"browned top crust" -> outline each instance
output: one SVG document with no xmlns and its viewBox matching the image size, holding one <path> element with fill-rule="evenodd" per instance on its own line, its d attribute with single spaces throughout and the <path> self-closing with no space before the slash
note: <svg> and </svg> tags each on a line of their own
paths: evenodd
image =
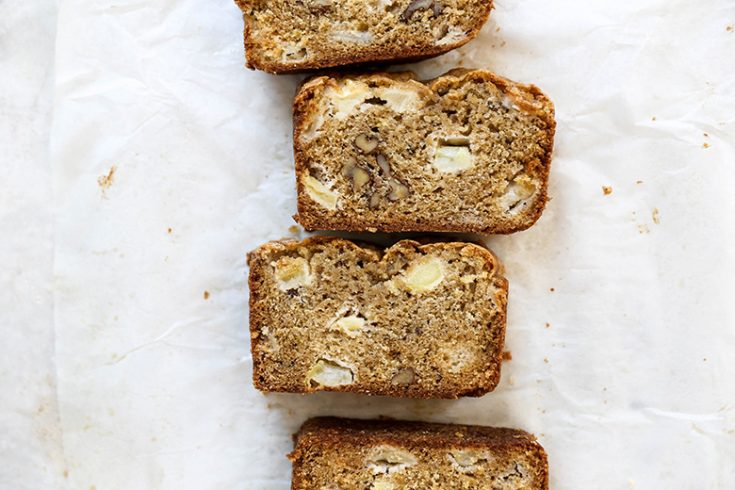
<svg viewBox="0 0 735 490">
<path fill-rule="evenodd" d="M 273 73 L 288 73 L 342 66 L 350 66 L 370 63 L 409 62 L 440 55 L 465 44 L 476 36 L 488 18 L 493 6 L 493 0 L 409 0 L 375 1 L 373 6 L 363 1 L 351 3 L 346 1 L 339 3 L 332 0 L 306 0 L 298 2 L 287 0 L 234 0 L 244 14 L 244 40 L 247 67 Z"/>
<path fill-rule="evenodd" d="M 357 444 L 405 444 L 408 440 L 413 444 L 430 447 L 441 447 L 454 446 L 458 447 L 477 446 L 489 447 L 501 451 L 520 446 L 543 451 L 543 449 L 532 434 L 519 429 L 457 424 L 449 424 L 386 419 L 353 419 L 334 417 L 316 417 L 306 421 L 295 436 L 296 450 L 288 456 L 294 462 L 298 457 L 299 440 L 318 434 L 321 441 L 331 441 L 338 444 L 343 444 L 347 441 Z"/>
<path fill-rule="evenodd" d="M 294 149 L 296 168 L 298 199 L 298 214 L 293 217 L 308 230 L 378 231 L 387 232 L 469 232 L 489 234 L 507 234 L 527 229 L 539 219 L 548 199 L 548 182 L 556 124 L 554 104 L 536 85 L 519 83 L 485 70 L 458 68 L 431 80 L 419 81 L 413 72 L 355 74 L 345 75 L 329 74 L 316 76 L 306 80 L 297 92 L 293 105 L 294 125 Z M 523 166 L 522 175 L 538 185 L 533 200 L 524 210 L 511 220 L 485 214 L 482 218 L 460 220 L 448 218 L 446 211 L 441 219 L 426 214 L 426 209 L 417 208 L 404 217 L 400 215 L 373 217 L 373 209 L 360 212 L 326 211 L 307 196 L 304 180 L 313 164 L 313 137 L 305 141 L 303 135 L 314 133 L 315 114 L 322 112 L 325 95 L 347 81 L 361 82 L 371 87 L 389 87 L 399 84 L 417 91 L 427 107 L 440 103 L 442 96 L 450 91 L 481 84 L 490 84 L 512 103 L 514 108 L 536 121 L 536 140 L 519 161 Z M 327 158 L 317 164 L 324 166 L 342 165 L 333 159 Z M 386 154 L 390 159 L 394 147 L 388 147 Z M 350 147 L 348 151 L 360 151 Z M 419 109 L 418 114 L 427 109 Z"/>
</svg>

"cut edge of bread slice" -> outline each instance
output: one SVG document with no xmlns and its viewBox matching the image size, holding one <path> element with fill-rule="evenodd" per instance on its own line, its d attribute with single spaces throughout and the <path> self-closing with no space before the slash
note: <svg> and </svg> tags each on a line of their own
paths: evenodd
<svg viewBox="0 0 735 490">
<path fill-rule="evenodd" d="M 525 467 L 530 483 L 522 487 L 514 486 L 498 488 L 522 488 L 526 490 L 548 490 L 549 482 L 548 455 L 534 435 L 519 429 L 471 425 L 448 424 L 387 419 L 354 419 L 334 417 L 316 417 L 306 421 L 294 436 L 294 450 L 287 456 L 292 463 L 292 490 L 312 489 L 314 472 L 329 472 L 314 455 L 329 455 L 338 460 L 325 463 L 341 469 L 350 468 L 350 473 L 365 472 L 366 465 L 372 471 L 374 480 L 369 488 L 395 490 L 410 482 L 393 480 L 402 477 L 406 469 L 423 463 L 432 466 L 431 471 L 443 464 L 449 466 L 444 477 L 451 480 L 475 473 L 478 467 L 497 458 L 526 458 L 531 468 Z M 438 461 L 419 461 L 431 452 L 442 458 Z M 357 458 L 351 458 L 353 452 L 361 452 Z M 354 467 L 357 460 L 362 463 L 361 467 Z"/>
<path fill-rule="evenodd" d="M 484 69 L 455 68 L 431 80 L 420 81 L 414 72 L 386 72 L 339 74 L 334 72 L 317 75 L 304 81 L 297 91 L 293 105 L 293 138 L 298 210 L 293 218 L 308 231 L 325 230 L 364 232 L 446 232 L 496 234 L 508 234 L 528 229 L 539 220 L 549 199 L 548 188 L 556 125 L 554 104 L 542 90 L 535 85 L 516 82 Z M 537 116 L 546 124 L 546 144 L 543 157 L 535 167 L 535 176 L 540 184 L 531 207 L 525 209 L 523 214 L 526 218 L 522 222 L 514 224 L 500 222 L 494 218 L 490 218 L 483 224 L 459 224 L 446 221 L 439 223 L 426 220 L 419 224 L 398 219 L 389 222 L 364 226 L 363 220 L 356 220 L 346 216 L 323 218 L 320 207 L 308 195 L 304 180 L 309 173 L 308 162 L 305 157 L 302 135 L 313 132 L 314 120 L 311 116 L 320 110 L 321 98 L 325 91 L 347 80 L 369 83 L 378 87 L 386 87 L 397 83 L 411 86 L 427 97 L 433 97 L 452 86 L 473 83 L 490 83 L 500 90 L 518 110 Z"/>
<path fill-rule="evenodd" d="M 391 64 L 414 62 L 438 56 L 460 47 L 474 39 L 487 21 L 494 6 L 493 0 L 487 0 L 481 14 L 474 23 L 459 36 L 448 37 L 446 42 L 435 43 L 421 48 L 404 45 L 399 49 L 395 48 L 395 43 L 389 47 L 370 45 L 357 45 L 353 52 L 340 52 L 334 49 L 331 54 L 319 59 L 290 62 L 267 60 L 257 54 L 259 46 L 263 41 L 256 36 L 254 27 L 255 21 L 250 17 L 257 4 L 256 0 L 234 0 L 242 12 L 244 25 L 243 34 L 243 41 L 247 68 L 277 74 L 298 73 L 329 68 L 356 67 L 373 63 L 380 64 Z M 421 2 L 421 0 L 413 0 L 410 4 Z"/>
<path fill-rule="evenodd" d="M 484 245 L 472 242 L 447 241 L 436 239 L 401 240 L 388 247 L 380 247 L 370 243 L 325 236 L 313 236 L 301 241 L 290 239 L 267 242 L 248 254 L 250 296 L 249 301 L 250 319 L 249 326 L 253 364 L 252 378 L 255 387 L 263 392 L 312 393 L 323 391 L 347 392 L 374 395 L 415 398 L 452 399 L 463 397 L 480 397 L 494 390 L 500 381 L 506 330 L 508 282 L 503 275 L 503 266 L 496 256 Z M 406 387 L 388 381 L 379 385 L 341 384 L 334 386 L 314 385 L 293 381 L 288 386 L 264 380 L 263 364 L 265 355 L 262 349 L 265 341 L 261 328 L 271 320 L 261 302 L 270 291 L 265 290 L 266 276 L 265 268 L 271 264 L 274 256 L 283 256 L 301 249 L 323 245 L 332 245 L 363 253 L 366 260 L 381 262 L 405 249 L 414 249 L 423 253 L 437 247 L 460 250 L 481 258 L 492 272 L 488 279 L 495 291 L 492 301 L 496 308 L 491 323 L 486 326 L 493 341 L 486 355 L 486 361 L 478 381 L 468 386 L 457 386 L 445 389 L 423 390 L 418 387 Z"/>
</svg>

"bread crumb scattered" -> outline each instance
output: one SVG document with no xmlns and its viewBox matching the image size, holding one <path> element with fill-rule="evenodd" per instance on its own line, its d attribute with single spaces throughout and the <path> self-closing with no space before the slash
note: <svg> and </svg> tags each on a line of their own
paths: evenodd
<svg viewBox="0 0 735 490">
<path fill-rule="evenodd" d="M 650 233 L 650 232 L 649 228 L 645 225 L 638 225 L 638 229 L 640 234 L 646 234 Z"/>
<path fill-rule="evenodd" d="M 288 230 L 290 233 L 295 234 L 299 233 L 299 228 L 297 225 L 293 225 L 289 227 Z"/>
<path fill-rule="evenodd" d="M 545 324 L 545 328 L 550 328 L 551 326 L 549 322 L 546 322 Z"/>
<path fill-rule="evenodd" d="M 512 355 L 511 351 L 505 351 L 502 353 L 502 357 L 503 361 L 508 361 L 512 360 Z"/>
<path fill-rule="evenodd" d="M 495 32 L 500 32 L 501 28 L 499 25 L 497 28 L 496 26 Z"/>
<path fill-rule="evenodd" d="M 643 184 L 643 181 L 642 180 L 638 180 L 637 179 L 636 184 L 641 185 L 639 184 Z"/>
<path fill-rule="evenodd" d="M 708 142 L 704 142 L 702 146 L 705 149 L 709 148 L 711 146 Z"/>
<path fill-rule="evenodd" d="M 608 186 L 602 186 L 602 190 L 604 195 L 609 195 L 611 194 L 613 190 L 612 187 Z"/>
<path fill-rule="evenodd" d="M 731 32 L 735 31 L 735 27 L 733 25 L 729 25 L 727 26 L 726 27 L 726 32 Z"/>
<path fill-rule="evenodd" d="M 660 219 L 659 210 L 656 208 L 654 208 L 652 214 L 652 218 L 654 223 L 656 224 L 660 224 Z"/>
<path fill-rule="evenodd" d="M 555 290 L 556 289 L 552 287 L 550 288 L 549 289 L 550 292 L 554 292 Z"/>
<path fill-rule="evenodd" d="M 97 183 L 101 190 L 102 196 L 104 198 L 106 198 L 106 191 L 110 188 L 113 183 L 116 170 L 116 166 L 112 165 L 108 173 L 97 178 Z"/>
<path fill-rule="evenodd" d="M 549 363 L 549 359 L 545 357 L 544 359 L 544 363 L 548 363 L 547 364 Z"/>
<path fill-rule="evenodd" d="M 203 294 L 203 296 L 204 300 L 208 300 L 210 296 L 210 294 L 209 292 L 205 290 Z"/>
<path fill-rule="evenodd" d="M 173 230 L 172 229 L 170 226 L 168 229 L 167 227 L 167 233 L 170 234 L 171 234 Z"/>
<path fill-rule="evenodd" d="M 656 116 L 652 116 L 651 120 L 654 121 L 658 120 L 657 119 Z"/>
</svg>

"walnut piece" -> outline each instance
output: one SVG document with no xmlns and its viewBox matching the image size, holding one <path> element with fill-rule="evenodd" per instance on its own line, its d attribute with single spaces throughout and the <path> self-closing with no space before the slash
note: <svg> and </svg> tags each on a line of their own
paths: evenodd
<svg viewBox="0 0 735 490">
<path fill-rule="evenodd" d="M 382 154 L 378 154 L 376 157 L 376 161 L 378 165 L 386 177 L 390 178 L 392 175 L 391 169 L 386 156 Z"/>
<path fill-rule="evenodd" d="M 387 197 L 392 201 L 395 201 L 407 197 L 409 194 L 409 190 L 405 185 L 394 179 L 389 182 L 390 192 Z"/>
<path fill-rule="evenodd" d="M 358 166 L 355 160 L 353 158 L 343 166 L 342 173 L 343 177 L 350 179 L 354 190 L 357 191 L 361 190 L 371 179 L 370 174 L 364 169 Z"/>
<path fill-rule="evenodd" d="M 376 150 L 378 146 L 379 142 L 378 138 L 368 134 L 362 133 L 355 138 L 355 144 L 364 154 L 369 154 Z"/>
<path fill-rule="evenodd" d="M 432 15 L 437 16 L 441 14 L 443 9 L 441 3 L 437 0 L 412 0 L 400 17 L 402 21 L 409 21 L 416 11 L 432 9 Z"/>
</svg>

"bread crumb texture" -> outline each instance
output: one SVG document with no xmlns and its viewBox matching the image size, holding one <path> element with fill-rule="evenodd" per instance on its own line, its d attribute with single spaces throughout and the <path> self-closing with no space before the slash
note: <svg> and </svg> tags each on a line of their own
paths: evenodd
<svg viewBox="0 0 735 490">
<path fill-rule="evenodd" d="M 298 194 L 298 213 L 296 218 L 306 229 L 402 231 L 454 231 L 488 233 L 508 233 L 528 228 L 539 218 L 547 200 L 547 185 L 555 127 L 553 104 L 537 87 L 512 82 L 486 71 L 457 69 L 433 80 L 421 83 L 410 73 L 388 74 L 384 73 L 338 77 L 320 76 L 307 81 L 296 95 L 294 107 L 294 141 Z"/>
<path fill-rule="evenodd" d="M 464 44 L 475 37 L 487 19 L 492 8 L 492 0 L 298 0 L 236 0 L 244 15 L 244 40 L 248 67 L 276 73 L 299 71 L 379 61 L 402 61 L 424 58 L 441 54 Z"/>
<path fill-rule="evenodd" d="M 424 398 L 455 398 L 461 396 L 479 396 L 495 388 L 499 380 L 505 331 L 508 282 L 501 274 L 499 263 L 490 251 L 476 244 L 460 242 L 421 243 L 405 239 L 385 250 L 333 237 L 315 237 L 302 242 L 286 241 L 269 242 L 249 254 L 250 276 L 250 324 L 254 384 L 259 390 L 304 393 L 323 390 Z"/>
<path fill-rule="evenodd" d="M 292 490 L 418 490 L 433 489 L 494 490 L 548 490 L 548 465 L 545 451 L 532 435 L 520 430 L 502 428 L 380 420 L 351 420 L 325 417 L 307 421 L 296 436 L 295 449 L 289 456 L 293 464 Z"/>
</svg>

